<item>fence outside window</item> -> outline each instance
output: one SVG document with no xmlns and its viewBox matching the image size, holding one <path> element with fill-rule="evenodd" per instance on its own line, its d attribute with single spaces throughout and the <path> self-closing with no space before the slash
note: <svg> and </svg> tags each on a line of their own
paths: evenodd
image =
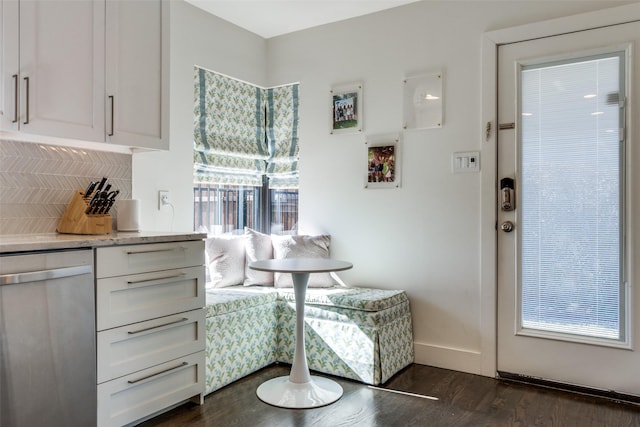
<svg viewBox="0 0 640 427">
<path fill-rule="evenodd" d="M 261 230 L 260 224 L 261 220 L 261 187 L 224 185 L 201 183 L 194 183 L 194 230 L 206 232 L 210 234 L 219 234 L 241 232 L 246 226 L 266 233 L 279 234 L 295 234 L 297 229 L 298 213 L 298 189 L 269 189 L 269 200 L 270 230 Z"/>
</svg>

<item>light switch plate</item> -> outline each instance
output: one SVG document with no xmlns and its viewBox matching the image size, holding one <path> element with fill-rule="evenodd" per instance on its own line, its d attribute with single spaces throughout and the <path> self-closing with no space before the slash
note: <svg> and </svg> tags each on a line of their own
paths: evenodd
<svg viewBox="0 0 640 427">
<path fill-rule="evenodd" d="M 452 156 L 452 173 L 457 173 L 480 172 L 480 152 L 455 152 Z"/>
</svg>

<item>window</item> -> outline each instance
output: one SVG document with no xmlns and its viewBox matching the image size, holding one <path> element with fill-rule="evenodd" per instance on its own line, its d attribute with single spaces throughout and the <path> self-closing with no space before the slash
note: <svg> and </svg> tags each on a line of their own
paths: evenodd
<svg viewBox="0 0 640 427">
<path fill-rule="evenodd" d="M 621 52 L 600 56 L 524 67 L 521 74 L 522 143 L 520 157 L 522 176 L 521 242 L 522 264 L 520 269 L 522 327 L 544 331 L 579 335 L 604 339 L 625 340 L 625 294 L 623 290 L 623 223 L 624 153 L 620 130 L 622 126 L 624 83 L 624 56 Z"/>
<path fill-rule="evenodd" d="M 298 83 L 266 89 L 197 67 L 195 71 L 194 146 L 194 229 L 214 234 L 240 232 L 245 226 L 267 233 L 295 233 L 298 213 Z"/>
<path fill-rule="evenodd" d="M 275 234 L 295 234 L 297 230 L 298 210 L 298 190 L 294 188 L 288 189 L 269 189 L 269 210 L 263 214 L 260 209 L 262 205 L 261 201 L 262 187 L 224 185 L 196 182 L 194 186 L 194 222 L 196 230 L 202 230 L 212 234 L 234 233 L 247 227 Z M 269 229 L 264 229 L 261 224 L 262 215 L 268 215 Z"/>
</svg>

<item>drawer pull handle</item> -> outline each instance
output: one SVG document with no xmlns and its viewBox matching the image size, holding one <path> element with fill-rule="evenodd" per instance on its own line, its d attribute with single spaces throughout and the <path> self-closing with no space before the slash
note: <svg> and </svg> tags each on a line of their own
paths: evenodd
<svg viewBox="0 0 640 427">
<path fill-rule="evenodd" d="M 176 247 L 163 249 L 145 250 L 135 251 L 126 251 L 127 255 L 142 254 L 154 253 L 165 252 L 170 252 L 178 250 L 186 250 L 186 248 L 181 246 L 180 247 Z"/>
<path fill-rule="evenodd" d="M 177 278 L 186 276 L 186 273 L 181 273 L 179 274 L 156 278 L 144 279 L 132 281 L 127 281 L 128 286 L 129 285 L 133 285 L 137 284 L 153 282 L 154 281 L 158 281 Z"/>
<path fill-rule="evenodd" d="M 137 334 L 148 331 L 164 327 L 184 322 L 188 320 L 188 318 L 184 318 L 177 320 L 159 325 L 150 327 L 134 331 L 128 331 L 128 334 L 132 335 Z"/>
<path fill-rule="evenodd" d="M 131 384 L 135 384 L 140 382 L 166 373 L 177 369 L 188 365 L 188 362 L 184 361 L 180 365 L 172 367 L 167 369 L 147 376 L 134 380 L 129 380 L 128 383 Z"/>
</svg>

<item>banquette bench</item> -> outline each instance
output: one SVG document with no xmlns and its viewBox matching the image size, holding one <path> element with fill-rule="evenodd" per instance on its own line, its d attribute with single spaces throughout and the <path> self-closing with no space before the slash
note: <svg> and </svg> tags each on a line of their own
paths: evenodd
<svg viewBox="0 0 640 427">
<path fill-rule="evenodd" d="M 248 263 L 257 260 L 275 258 L 329 256 L 329 236 L 270 236 L 246 228 L 244 235 L 214 236 L 206 240 L 208 276 L 206 296 L 206 395 L 257 370 L 277 362 L 292 363 L 295 344 L 295 301 L 290 275 L 259 272 L 247 268 Z M 305 301 L 305 320 L 306 350 L 309 368 L 315 371 L 347 378 L 374 385 L 384 383 L 397 372 L 413 362 L 413 346 L 412 323 L 409 301 L 404 291 L 341 286 L 328 274 L 311 274 Z"/>
</svg>

